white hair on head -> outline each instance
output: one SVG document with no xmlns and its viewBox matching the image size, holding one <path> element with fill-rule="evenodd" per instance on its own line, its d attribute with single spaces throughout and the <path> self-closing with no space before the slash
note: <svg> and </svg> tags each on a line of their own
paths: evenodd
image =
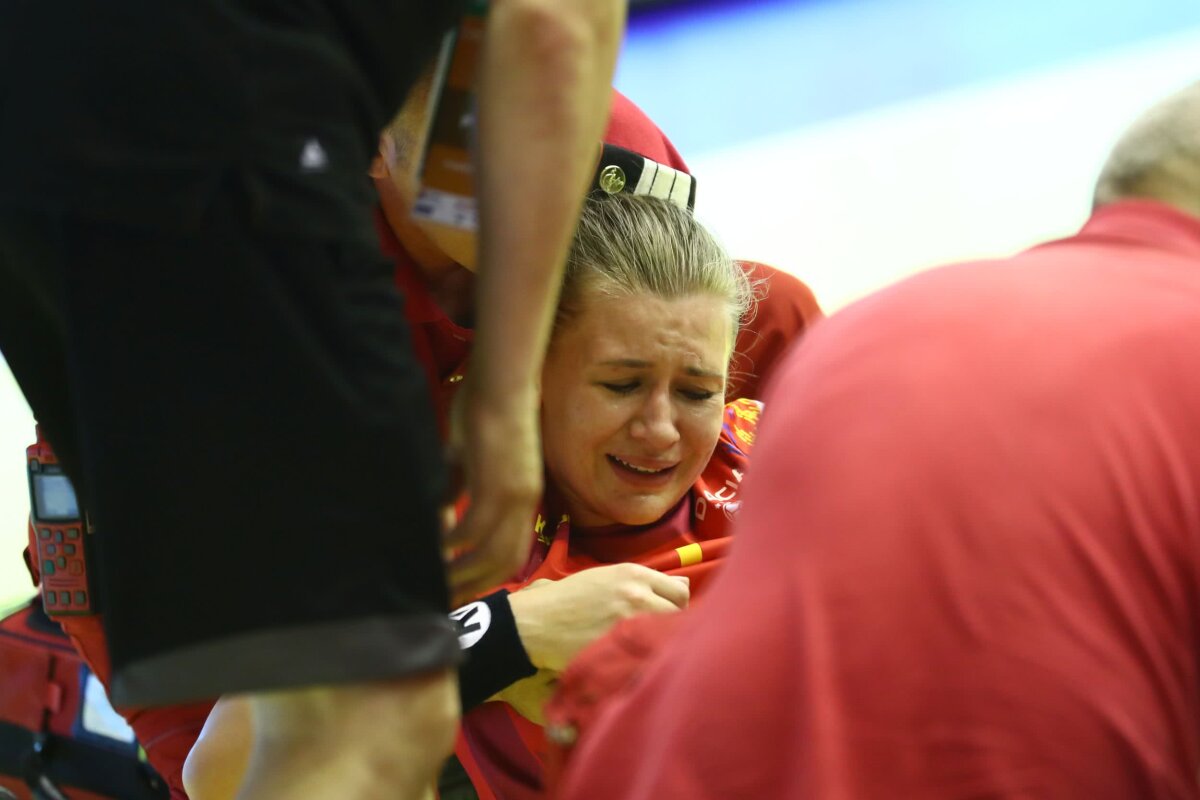
<svg viewBox="0 0 1200 800">
<path fill-rule="evenodd" d="M 1200 215 L 1200 80 L 1161 101 L 1142 114 L 1121 136 L 1103 167 L 1095 189 L 1094 206 L 1098 207 L 1118 200 L 1137 197 L 1163 201 Z"/>
</svg>

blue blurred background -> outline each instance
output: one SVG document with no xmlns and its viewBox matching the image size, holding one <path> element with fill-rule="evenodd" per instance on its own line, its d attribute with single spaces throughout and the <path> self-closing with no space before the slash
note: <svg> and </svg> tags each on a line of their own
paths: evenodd
<svg viewBox="0 0 1200 800">
<path fill-rule="evenodd" d="M 648 2 L 632 2 L 629 30 L 617 84 L 651 110 L 685 152 L 696 153 L 862 111 L 954 89 L 1051 70 L 1081 59 L 1105 54 L 1131 44 L 1200 27 L 1200 3 L 1195 0 L 705 0 L 701 2 Z"/>
</svg>

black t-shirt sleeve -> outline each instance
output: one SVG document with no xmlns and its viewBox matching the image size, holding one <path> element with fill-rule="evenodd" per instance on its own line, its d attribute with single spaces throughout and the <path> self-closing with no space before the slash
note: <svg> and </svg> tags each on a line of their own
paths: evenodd
<svg viewBox="0 0 1200 800">
<path fill-rule="evenodd" d="M 456 626 L 464 659 L 459 672 L 460 697 L 464 713 L 481 704 L 497 692 L 520 680 L 536 673 L 536 668 L 530 661 L 520 638 L 509 600 L 507 590 L 499 590 L 450 613 Z"/>
</svg>

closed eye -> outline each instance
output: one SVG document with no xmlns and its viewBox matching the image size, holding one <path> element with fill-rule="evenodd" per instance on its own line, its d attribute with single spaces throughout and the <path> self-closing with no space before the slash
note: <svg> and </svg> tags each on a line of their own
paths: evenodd
<svg viewBox="0 0 1200 800">
<path fill-rule="evenodd" d="M 609 391 L 619 395 L 627 395 L 638 389 L 639 383 L 635 381 L 624 383 L 601 383 L 600 385 Z"/>
<path fill-rule="evenodd" d="M 681 390 L 681 394 L 686 398 L 694 401 L 701 402 L 709 400 L 716 396 L 717 393 L 713 391 L 703 390 Z"/>
</svg>

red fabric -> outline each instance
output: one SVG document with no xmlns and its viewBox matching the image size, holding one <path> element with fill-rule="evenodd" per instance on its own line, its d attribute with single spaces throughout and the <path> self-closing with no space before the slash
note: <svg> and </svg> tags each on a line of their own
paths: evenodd
<svg viewBox="0 0 1200 800">
<path fill-rule="evenodd" d="M 144 709 L 114 708 L 122 715 L 133 730 L 151 765 L 167 783 L 173 800 L 186 800 L 182 779 L 183 764 L 213 705 L 213 700 L 185 705 Z M 76 652 L 107 691 L 111 681 L 111 665 L 101 615 L 65 616 L 55 618 L 70 640 Z M 30 534 L 32 543 L 33 530 L 31 525 Z"/>
<path fill-rule="evenodd" d="M 660 128 L 634 103 L 614 88 L 607 126 L 603 136 L 604 143 L 615 145 L 685 173 L 691 174 L 682 157 Z"/>
<path fill-rule="evenodd" d="M 457 324 L 438 306 L 419 267 L 397 239 L 381 211 L 377 210 L 375 216 L 382 252 L 394 263 L 394 279 L 404 298 L 404 315 L 408 325 L 412 352 L 425 373 L 440 431 L 445 438 L 452 401 L 463 376 L 473 340 L 473 331 Z"/>
<path fill-rule="evenodd" d="M 794 276 L 758 262 L 740 261 L 750 279 L 759 286 L 759 296 L 754 317 L 739 331 L 731 364 L 726 396 L 730 398 L 748 397 L 763 398 L 767 377 L 791 345 L 800 339 L 801 335 L 824 316 L 811 289 Z"/>
<path fill-rule="evenodd" d="M 182 779 L 183 764 L 213 705 L 213 700 L 185 705 L 142 709 L 116 708 L 132 728 L 150 763 L 170 787 L 172 800 L 186 800 Z M 81 657 L 107 690 L 111 679 L 111 667 L 100 615 L 57 618 Z"/>
<path fill-rule="evenodd" d="M 611 702 L 576 750 L 561 798 L 909 798 L 1197 798 L 1200 766 L 1200 423 L 1200 221 L 1150 202 L 1126 202 L 1100 209 L 1076 237 L 1038 247 L 1005 261 L 976 263 L 930 271 L 859 302 L 823 323 L 786 359 L 766 400 L 773 412 L 762 433 L 739 521 L 739 545 L 699 608 L 646 664 L 634 687 Z"/>
<path fill-rule="evenodd" d="M 0 620 L 0 720 L 34 731 L 45 729 L 65 739 L 74 738 L 77 734 L 74 728 L 82 704 L 80 652 L 60 636 L 41 631 L 30 625 L 31 607 L 27 607 Z M 24 781 L 8 776 L 0 776 L 0 786 L 14 791 L 18 798 L 31 798 Z M 71 798 L 104 800 L 98 796 L 68 784 L 62 787 Z M 164 742 L 146 749 L 153 756 L 152 765 L 164 762 Z M 151 733 L 150 725 L 162 725 L 159 720 L 151 720 L 134 727 L 139 738 Z M 73 618 L 82 621 L 96 618 Z"/>
<path fill-rule="evenodd" d="M 537 516 L 532 533 L 537 542 L 521 580 L 507 587 L 513 591 L 541 578 L 556 579 L 596 566 L 631 561 L 658 568 L 672 575 L 689 575 L 693 602 L 702 594 L 711 566 L 726 553 L 729 526 L 740 505 L 739 492 L 762 406 L 754 400 L 740 400 L 726 406 L 724 427 L 714 456 L 688 495 L 658 522 L 640 527 L 614 526 L 593 529 L 573 528 L 568 518 L 556 511 L 552 498 Z M 501 800 L 523 800 L 541 797 L 547 747 L 541 727 L 525 719 L 502 702 L 489 702 L 465 715 L 456 752 L 477 789 Z"/>
<path fill-rule="evenodd" d="M 31 609 L 27 606 L 0 619 L 0 677 L 0 720 L 33 731 L 43 730 L 43 723 L 50 732 L 70 738 L 80 704 L 80 660 L 61 636 L 37 630 L 30 625 Z"/>
<path fill-rule="evenodd" d="M 608 635 L 594 642 L 581 652 L 562 675 L 557 690 L 544 710 L 548 744 L 545 762 L 545 784 L 547 796 L 554 797 L 561 783 L 563 773 L 569 764 L 576 742 L 587 735 L 613 698 L 630 689 L 654 654 L 668 643 L 687 619 L 686 614 L 642 615 L 619 622 Z"/>
</svg>

